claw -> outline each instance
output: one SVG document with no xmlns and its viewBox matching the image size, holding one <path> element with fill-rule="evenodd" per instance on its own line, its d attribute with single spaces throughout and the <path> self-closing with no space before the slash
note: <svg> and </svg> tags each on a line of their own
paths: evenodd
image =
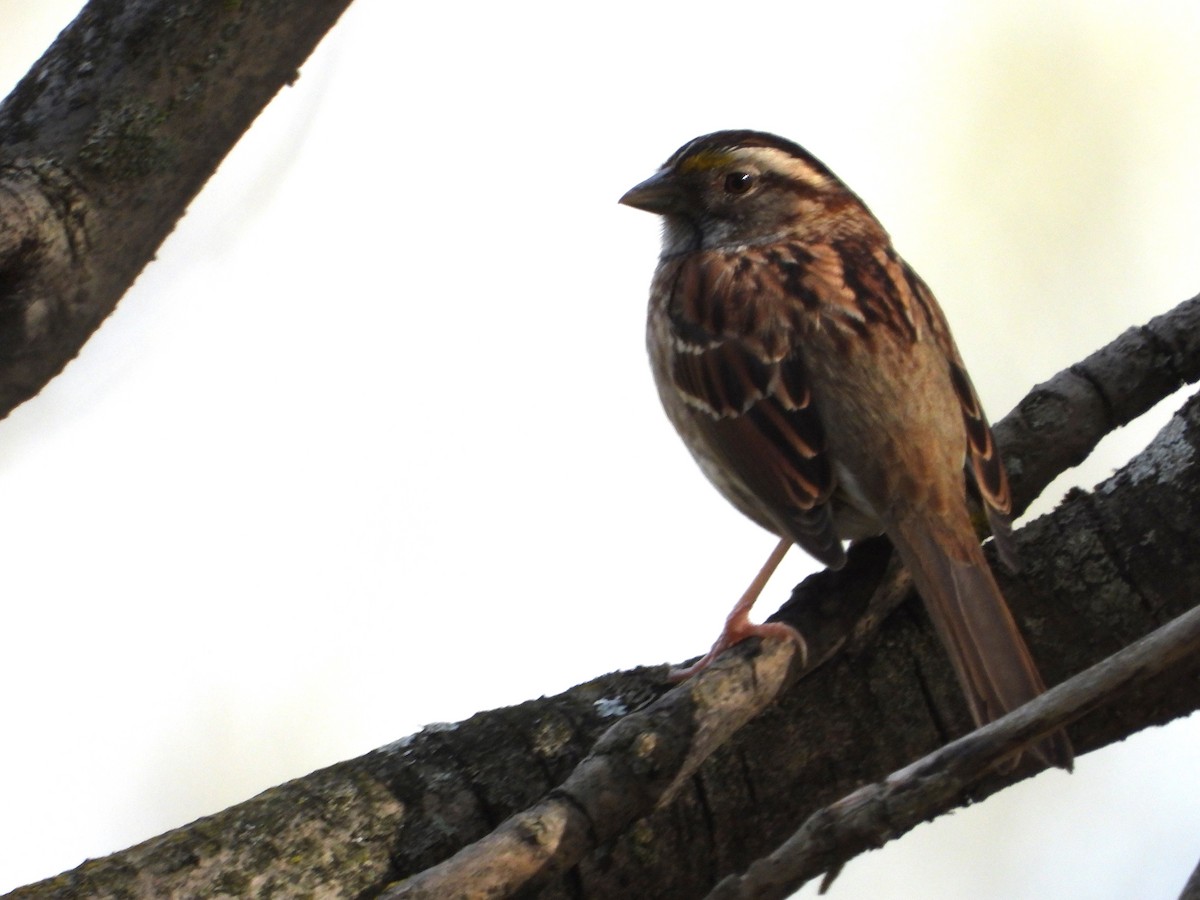
<svg viewBox="0 0 1200 900">
<path fill-rule="evenodd" d="M 807 660 L 807 645 L 802 635 L 795 629 L 783 623 L 771 622 L 756 624 L 749 621 L 749 614 L 754 604 L 791 545 L 791 540 L 783 539 L 776 547 L 760 571 L 727 618 L 723 631 L 708 653 L 690 666 L 673 669 L 668 673 L 668 680 L 676 683 L 687 679 L 709 667 L 723 652 L 750 637 L 777 638 L 796 641 L 803 661 Z"/>
</svg>

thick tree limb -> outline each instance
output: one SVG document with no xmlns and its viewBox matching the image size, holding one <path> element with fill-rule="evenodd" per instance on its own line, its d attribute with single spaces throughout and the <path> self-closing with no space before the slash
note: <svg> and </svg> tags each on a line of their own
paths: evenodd
<svg viewBox="0 0 1200 900">
<path fill-rule="evenodd" d="M 533 807 L 526 828 L 511 828 L 503 848 L 520 854 L 514 879 L 542 897 L 624 897 L 634 884 L 643 896 L 700 896 L 729 872 L 742 871 L 785 839 L 810 813 L 930 752 L 970 726 L 952 674 L 927 621 L 911 603 L 886 621 L 875 640 L 827 662 L 724 742 L 689 778 L 698 758 L 769 696 L 791 664 L 789 645 L 738 648 L 706 678 L 666 695 L 662 668 L 608 676 L 553 698 L 478 715 L 459 725 L 436 729 L 268 792 L 245 804 L 12 895 L 21 898 L 65 896 L 196 896 L 225 884 L 308 891 L 325 896 L 374 896 L 389 882 L 424 870 L 495 829 L 509 815 Z M 1073 492 L 1055 512 L 1017 532 L 1025 566 L 1020 578 L 1002 576 L 1002 585 L 1051 684 L 1094 663 L 1194 605 L 1200 582 L 1194 539 L 1200 496 L 1200 401 L 1193 399 L 1147 449 L 1093 493 Z M 1071 736 L 1081 754 L 1200 705 L 1197 675 L 1172 681 L 1160 679 L 1076 723 Z M 814 579 L 837 598 L 871 593 L 870 577 L 859 584 L 846 571 Z M 985 778 L 974 790 L 976 800 L 1029 772 Z M 867 550 L 859 566 L 878 577 L 881 556 Z M 623 719 L 581 763 L 617 714 Z M 814 606 L 832 603 L 810 586 Z M 1179 308 L 1190 316 L 1196 300 Z"/>
<path fill-rule="evenodd" d="M 204 182 L 277 91 L 295 79 L 297 70 L 350 1 L 232 3 L 201 0 L 133 0 L 121 3 L 92 0 L 0 106 L 0 418 L 35 394 L 72 359 L 149 261 Z"/>
<path fill-rule="evenodd" d="M 705 759 L 743 725 L 772 702 L 788 679 L 788 668 L 795 655 L 792 641 L 776 641 L 764 646 L 760 652 L 722 660 L 642 710 L 626 716 L 603 735 L 588 756 L 561 786 L 529 809 L 509 819 L 489 835 L 459 852 L 454 858 L 383 893 L 382 900 L 433 900 L 456 896 L 509 897 L 530 882 L 564 870 L 599 845 L 617 837 L 648 810 L 668 802 Z"/>
<path fill-rule="evenodd" d="M 1190 673 L 1200 652 L 1200 605 L 1100 663 L 1071 678 L 1012 713 L 949 744 L 882 780 L 864 787 L 811 815 L 801 828 L 769 856 L 754 863 L 743 876 L 728 876 L 708 896 L 709 900 L 784 900 L 811 879 L 827 873 L 835 874 L 855 855 L 882 846 L 920 824 L 961 805 L 965 792 L 1013 752 L 1128 691 L 1183 666 Z"/>
</svg>

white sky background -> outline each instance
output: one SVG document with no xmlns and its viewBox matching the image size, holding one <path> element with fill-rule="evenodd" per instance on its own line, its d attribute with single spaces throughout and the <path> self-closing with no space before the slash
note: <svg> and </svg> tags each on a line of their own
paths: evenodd
<svg viewBox="0 0 1200 900">
<path fill-rule="evenodd" d="M 502 4 L 407 4 L 359 0 L 232 154 L 118 309 L 61 377 L 0 424 L 0 552 L 5 578 L 0 635 L 0 890 L 47 876 L 242 800 L 271 785 L 443 721 L 560 690 L 609 670 L 684 659 L 704 650 L 773 543 L 707 486 L 659 411 L 642 348 L 645 297 L 658 246 L 656 220 L 615 202 L 689 137 L 722 127 L 762 127 L 805 143 L 866 199 L 941 299 L 985 403 L 998 419 L 1032 386 L 1120 333 L 1196 293 L 1200 198 L 1200 8 L 1193 2 L 1013 2 L 869 4 Z M 851 863 L 828 896 L 844 898 L 1175 898 L 1200 853 L 1197 717 L 1081 759 L 1074 777 L 1053 772 Z M 78 2 L 0 0 L 0 93 L 6 93 L 75 13 Z M 1179 402 L 1102 444 L 1102 453 L 1058 485 L 1093 485 L 1143 445 Z M 814 564 L 795 551 L 762 602 L 764 616 Z"/>
</svg>

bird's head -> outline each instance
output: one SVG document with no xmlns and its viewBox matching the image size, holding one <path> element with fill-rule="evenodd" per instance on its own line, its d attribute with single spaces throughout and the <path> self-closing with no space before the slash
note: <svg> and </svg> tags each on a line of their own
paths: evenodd
<svg viewBox="0 0 1200 900">
<path fill-rule="evenodd" d="M 624 194 L 620 203 L 664 216 L 664 257 L 699 250 L 762 244 L 789 237 L 807 241 L 829 240 L 882 229 L 860 200 L 823 164 L 797 144 L 768 133 L 742 130 L 717 132 L 694 139 L 675 152 L 656 173 Z"/>
</svg>

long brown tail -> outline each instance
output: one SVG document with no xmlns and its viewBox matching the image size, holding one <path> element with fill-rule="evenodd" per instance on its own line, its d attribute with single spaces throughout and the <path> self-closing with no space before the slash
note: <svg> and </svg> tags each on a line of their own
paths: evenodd
<svg viewBox="0 0 1200 900">
<path fill-rule="evenodd" d="M 964 558 L 954 559 L 922 523 L 888 531 L 914 581 L 915 585 L 950 657 L 976 724 L 986 724 L 1041 694 L 1046 688 L 974 535 L 950 546 Z M 1060 730 L 1046 736 L 1030 749 L 1046 763 L 1070 770 L 1073 764 L 1073 750 L 1065 733 Z"/>
</svg>

